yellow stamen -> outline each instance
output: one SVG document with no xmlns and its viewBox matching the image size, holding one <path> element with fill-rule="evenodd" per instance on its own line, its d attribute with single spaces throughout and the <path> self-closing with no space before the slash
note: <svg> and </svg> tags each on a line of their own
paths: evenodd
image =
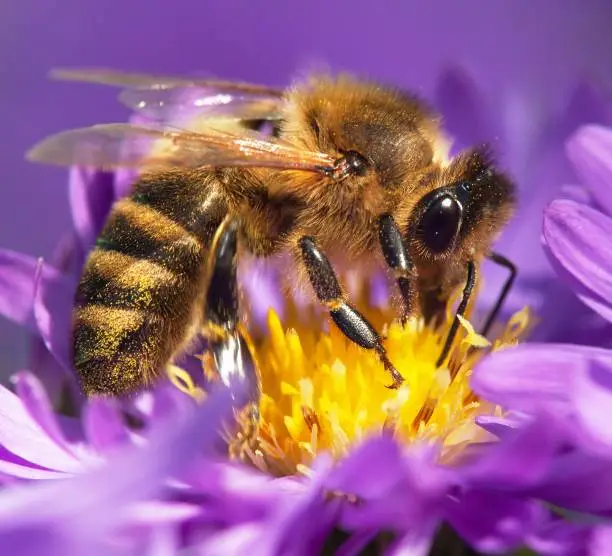
<svg viewBox="0 0 612 556">
<path fill-rule="evenodd" d="M 404 377 L 405 383 L 397 390 L 387 388 L 388 376 L 376 354 L 352 344 L 332 324 L 327 332 L 321 331 L 320 320 L 310 317 L 292 318 L 288 328 L 282 324 L 277 314 L 271 310 L 268 316 L 268 332 L 255 344 L 262 375 L 261 419 L 258 433 L 267 471 L 282 474 L 294 472 L 303 466 L 309 466 L 319 452 L 326 451 L 339 458 L 355 443 L 372 434 L 389 431 L 406 443 L 421 439 L 438 439 L 443 445 L 444 460 L 466 444 L 478 440 L 482 432 L 474 423 L 475 416 L 495 413 L 497 409 L 479 401 L 470 390 L 469 379 L 474 364 L 482 355 L 480 348 L 491 346 L 490 342 L 476 332 L 468 319 L 460 318 L 464 332 L 456 344 L 447 367 L 436 368 L 435 364 L 447 333 L 449 322 L 437 330 L 428 326 L 419 318 L 410 319 L 404 327 L 395 321 L 387 326 L 384 342 L 389 358 Z M 528 322 L 528 313 L 522 311 L 513 318 L 493 349 L 497 349 L 517 341 Z M 382 323 L 390 314 L 370 309 L 369 316 L 374 323 Z"/>
<path fill-rule="evenodd" d="M 384 334 L 383 342 L 389 358 L 406 380 L 397 390 L 387 388 L 388 376 L 377 354 L 359 347 L 347 340 L 333 324 L 324 332 L 320 312 L 309 310 L 299 310 L 289 301 L 287 321 L 283 324 L 275 311 L 269 311 L 266 330 L 254 337 L 253 344 L 261 372 L 262 388 L 258 427 L 251 427 L 251 433 L 239 435 L 238 449 L 232 449 L 232 453 L 273 474 L 306 473 L 318 453 L 327 452 L 339 459 L 352 445 L 372 434 L 388 433 L 406 443 L 422 440 L 434 439 L 442 444 L 441 461 L 450 461 L 468 444 L 486 439 L 486 434 L 474 423 L 478 415 L 500 414 L 500 409 L 478 399 L 468 386 L 471 370 L 485 351 L 479 348 L 502 349 L 517 342 L 530 324 L 530 315 L 526 309 L 513 316 L 499 336 L 492 343 L 476 332 L 468 319 L 460 317 L 461 328 L 446 366 L 435 367 L 454 313 L 449 309 L 446 322 L 438 328 L 427 326 L 421 318 L 413 317 L 403 326 L 395 320 L 391 309 L 366 309 L 367 318 Z M 187 374 L 176 367 L 170 375 L 177 387 L 191 395 L 202 396 Z M 367 307 L 367 297 L 363 295 L 357 306 Z"/>
</svg>

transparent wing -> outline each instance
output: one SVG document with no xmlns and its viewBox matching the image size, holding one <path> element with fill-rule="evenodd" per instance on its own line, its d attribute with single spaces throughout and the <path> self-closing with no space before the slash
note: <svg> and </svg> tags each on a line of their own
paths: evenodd
<svg viewBox="0 0 612 556">
<path fill-rule="evenodd" d="M 305 151 L 279 141 L 262 139 L 254 134 L 243 133 L 239 135 L 221 131 L 209 130 L 203 133 L 128 124 L 103 124 L 63 132 L 45 139 L 31 150 L 27 156 L 29 160 L 58 165 L 77 165 L 108 169 L 123 167 L 147 168 L 166 167 L 232 166 L 269 167 L 327 173 L 333 170 L 333 158 L 323 153 Z"/>
<path fill-rule="evenodd" d="M 125 72 L 102 68 L 77 68 L 71 69 L 59 68 L 52 70 L 50 76 L 56 79 L 85 82 L 115 86 L 124 88 L 153 89 L 165 89 L 181 87 L 199 87 L 211 89 L 222 89 L 236 93 L 276 96 L 280 97 L 283 93 L 282 89 L 275 88 L 261 85 L 214 79 L 195 79 L 186 77 L 155 75 Z"/>
<path fill-rule="evenodd" d="M 212 79 L 198 79 L 130 73 L 104 69 L 90 69 L 56 69 L 51 72 L 51 76 L 57 79 L 77 81 L 117 86 L 125 88 L 119 95 L 120 102 L 135 112 L 140 114 L 148 120 L 159 122 L 182 121 L 186 118 L 229 118 L 237 120 L 276 120 L 282 117 L 282 90 L 253 84 Z"/>
<path fill-rule="evenodd" d="M 239 120 L 279 120 L 282 116 L 283 100 L 279 97 L 245 93 L 219 88 L 193 86 L 185 87 L 138 89 L 126 89 L 120 93 L 119 98 L 120 102 L 135 112 L 139 113 L 148 119 L 160 122 L 166 122 L 186 117 L 203 118 L 227 118 Z"/>
</svg>

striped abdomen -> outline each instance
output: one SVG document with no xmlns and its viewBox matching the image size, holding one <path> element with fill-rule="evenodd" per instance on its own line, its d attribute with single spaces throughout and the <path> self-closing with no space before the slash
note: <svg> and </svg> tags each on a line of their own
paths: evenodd
<svg viewBox="0 0 612 556">
<path fill-rule="evenodd" d="M 131 196 L 116 203 L 94 249 L 87 260 L 75 300 L 73 337 L 74 363 L 87 394 L 102 393 L 114 395 L 135 390 L 151 381 L 191 336 L 194 326 L 199 324 L 207 248 L 225 213 L 225 205 L 215 191 L 211 176 L 200 172 L 171 171 L 145 177 L 137 183 Z"/>
</svg>

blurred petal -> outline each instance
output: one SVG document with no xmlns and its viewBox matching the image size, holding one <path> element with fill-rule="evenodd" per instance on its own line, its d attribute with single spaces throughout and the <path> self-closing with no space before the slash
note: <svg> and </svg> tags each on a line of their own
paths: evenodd
<svg viewBox="0 0 612 556">
<path fill-rule="evenodd" d="M 98 470 L 66 481 L 40 484 L 34 486 L 6 488 L 0 495 L 0 545 L 6 546 L 17 538 L 22 542 L 30 535 L 38 536 L 40 531 L 60 530 L 62 534 L 57 539 L 53 534 L 46 542 L 45 553 L 60 554 L 66 543 L 91 547 L 108 538 L 109 531 L 120 523 L 121 514 L 116 510 L 155 494 L 160 490 L 166 477 L 178 474 L 201 456 L 210 456 L 214 451 L 222 423 L 232 415 L 230 392 L 220 389 L 211 395 L 203 405 L 179 417 L 160 424 L 152 433 L 148 444 L 142 448 L 131 447 L 119 453 L 106 465 Z M 77 553 L 94 553 L 89 549 Z M 23 553 L 17 547 L 13 553 Z"/>
<path fill-rule="evenodd" d="M 67 473 L 79 473 L 84 471 L 83 464 L 74 456 L 52 440 L 29 415 L 20 399 L 6 388 L 0 386 L 0 445 L 27 461 L 42 467 Z"/>
<path fill-rule="evenodd" d="M 602 555 L 612 554 L 612 526 L 602 526 L 595 529 L 592 536 L 589 548 L 589 555 L 595 556 Z"/>
<path fill-rule="evenodd" d="M 526 543 L 528 547 L 539 555 L 548 556 L 573 556 L 579 554 L 585 554 L 591 535 L 591 528 L 587 526 L 576 523 L 572 523 L 559 519 L 555 519 L 540 526 L 537 532 L 528 536 Z M 606 554 L 606 552 L 602 552 L 597 554 Z"/>
<path fill-rule="evenodd" d="M 612 455 L 612 437 L 608 419 L 612 398 L 612 350 L 566 345 L 529 344 L 497 352 L 487 357 L 474 371 L 471 384 L 475 392 L 487 399 L 505 407 L 550 418 L 550 430 L 541 432 L 542 446 L 534 445 L 530 453 L 545 456 L 545 447 L 554 448 L 554 426 L 560 426 L 559 433 L 579 446 L 589 454 Z M 524 434 L 524 427 L 518 434 Z"/>
<path fill-rule="evenodd" d="M 64 478 L 68 476 L 66 473 L 47 469 L 17 456 L 9 451 L 4 447 L 0 445 L 0 483 L 8 483 L 15 482 L 15 479 L 21 479 L 38 480 Z"/>
<path fill-rule="evenodd" d="M 496 553 L 518 547 L 523 542 L 527 535 L 536 529 L 545 512 L 541 506 L 525 497 L 514 497 L 503 492 L 485 491 L 472 491 L 450 499 L 447 503 L 448 519 L 452 526 L 473 548 L 486 553 Z"/>
<path fill-rule="evenodd" d="M 536 419 L 529 423 L 525 423 L 521 426 L 504 435 L 503 441 L 490 444 L 481 449 L 479 455 L 471 465 L 467 465 L 462 471 L 462 479 L 472 485 L 476 485 L 481 488 L 502 489 L 514 489 L 538 483 L 548 470 L 555 454 L 559 447 L 559 436 L 551 425 L 543 419 Z M 478 446 L 473 447 L 477 450 Z"/>
<path fill-rule="evenodd" d="M 488 111 L 485 100 L 478 89 L 474 81 L 461 68 L 453 67 L 442 72 L 437 84 L 436 96 L 436 104 L 444 117 L 444 126 L 448 131 L 453 139 L 458 141 L 457 147 L 461 149 L 477 145 L 493 140 L 498 134 L 488 118 Z"/>
<path fill-rule="evenodd" d="M 155 501 L 145 501 L 132 504 L 123 511 L 123 518 L 131 525 L 154 526 L 179 522 L 196 517 L 200 514 L 201 510 L 200 505 L 175 502 Z"/>
<path fill-rule="evenodd" d="M 612 259 L 610 255 L 612 248 L 612 219 L 589 207 L 567 200 L 561 200 L 552 202 L 544 213 L 543 236 L 551 260 L 561 277 L 567 280 L 582 300 L 608 320 L 612 321 Z"/>
<path fill-rule="evenodd" d="M 81 251 L 82 261 L 84 256 L 90 249 L 103 227 L 114 199 L 114 179 L 113 174 L 80 167 L 73 167 L 70 172 L 69 189 L 69 197 L 73 222 Z"/>
<path fill-rule="evenodd" d="M 357 504 L 344 503 L 341 523 L 348 529 L 370 529 L 374 528 L 404 530 L 409 527 L 418 530 L 427 527 L 433 516 L 439 515 L 441 501 L 450 488 L 455 477 L 454 470 L 437 465 L 438 449 L 427 445 L 413 446 L 409 452 L 402 452 L 397 442 L 387 436 L 370 438 L 343 460 L 330 473 L 324 485 L 328 490 L 354 494 L 361 502 Z"/>
<path fill-rule="evenodd" d="M 389 552 L 390 556 L 428 556 L 432 544 L 433 536 L 433 527 L 430 529 L 425 529 L 416 534 L 413 532 L 407 534 L 400 538 L 398 542 L 394 543 Z"/>
<path fill-rule="evenodd" d="M 68 370 L 72 370 L 70 347 L 72 312 L 74 297 L 74 284 L 69 280 L 62 277 L 49 280 L 45 279 L 42 263 L 38 267 L 34 284 L 34 314 L 37 327 L 45 345 L 63 367 Z"/>
<path fill-rule="evenodd" d="M 518 347 L 505 349 L 490 354 L 477 365 L 473 372 L 471 384 L 473 390 L 482 397 L 506 408 L 535 413 L 545 410 L 561 418 L 568 415 L 571 410 L 570 402 L 572 378 L 579 372 L 584 372 L 594 360 L 608 366 L 612 365 L 612 351 L 591 347 L 556 344 L 524 344 Z"/>
<path fill-rule="evenodd" d="M 574 511 L 608 515 L 612 512 L 612 469 L 609 458 L 598 458 L 592 457 L 579 450 L 564 454 L 560 454 L 556 457 L 548 475 L 544 481 L 529 491 L 530 495 L 543 500 L 552 505 Z"/>
<path fill-rule="evenodd" d="M 48 397 L 40 381 L 34 376 L 27 372 L 21 372 L 14 375 L 13 380 L 17 394 L 28 414 L 47 436 L 58 446 L 67 452 L 75 456 L 60 427 Z"/>
<path fill-rule="evenodd" d="M 8 250 L 0 250 L 0 314 L 18 324 L 27 326 L 31 331 L 38 333 L 34 320 L 33 311 L 35 288 L 37 280 L 61 280 L 61 274 L 54 268 L 26 255 Z"/>
<path fill-rule="evenodd" d="M 124 423 L 120 412 L 120 408 L 116 400 L 109 398 L 96 397 L 89 400 L 84 409 L 84 414 L 83 418 L 86 437 L 94 449 L 102 453 L 107 452 L 127 443 L 129 439 L 128 433 Z"/>
<path fill-rule="evenodd" d="M 566 147 L 566 153 L 581 181 L 589 190 L 603 210 L 612 216 L 612 129 L 597 125 L 588 125 L 579 129 L 568 141 Z"/>
<path fill-rule="evenodd" d="M 250 523 L 233 527 L 211 536 L 202 545 L 198 554 L 205 556 L 217 556 L 222 554 L 225 556 L 243 556 L 247 554 L 251 556 L 269 556 L 276 553 L 269 546 L 269 539 L 263 534 L 261 525 Z"/>
<path fill-rule="evenodd" d="M 585 372 L 576 374 L 571 384 L 570 393 L 578 419 L 583 429 L 594 439 L 608 448 L 608 455 L 612 455 L 612 429 L 610 419 L 610 413 L 612 406 L 612 366 L 603 364 L 598 361 L 594 361 Z"/>
</svg>

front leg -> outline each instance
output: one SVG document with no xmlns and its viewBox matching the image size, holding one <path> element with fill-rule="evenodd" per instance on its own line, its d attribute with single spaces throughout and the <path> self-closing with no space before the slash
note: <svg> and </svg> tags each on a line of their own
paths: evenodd
<svg viewBox="0 0 612 556">
<path fill-rule="evenodd" d="M 392 216 L 388 214 L 384 214 L 379 217 L 378 223 L 379 235 L 379 240 L 386 263 L 392 270 L 395 276 L 400 293 L 403 301 L 402 324 L 405 324 L 409 316 L 414 312 L 417 302 L 416 270 L 414 265 L 410 259 L 399 229 Z"/>
<path fill-rule="evenodd" d="M 399 387 L 404 379 L 391 363 L 388 358 L 380 336 L 372 326 L 358 311 L 345 301 L 344 296 L 336 275 L 328 259 L 318 247 L 312 237 L 302 237 L 298 242 L 301 252 L 301 256 L 306 268 L 311 283 L 318 299 L 328 307 L 331 318 L 347 338 L 361 347 L 374 350 L 378 355 L 385 368 L 391 375 L 393 383 L 390 387 L 395 388 Z"/>
</svg>

